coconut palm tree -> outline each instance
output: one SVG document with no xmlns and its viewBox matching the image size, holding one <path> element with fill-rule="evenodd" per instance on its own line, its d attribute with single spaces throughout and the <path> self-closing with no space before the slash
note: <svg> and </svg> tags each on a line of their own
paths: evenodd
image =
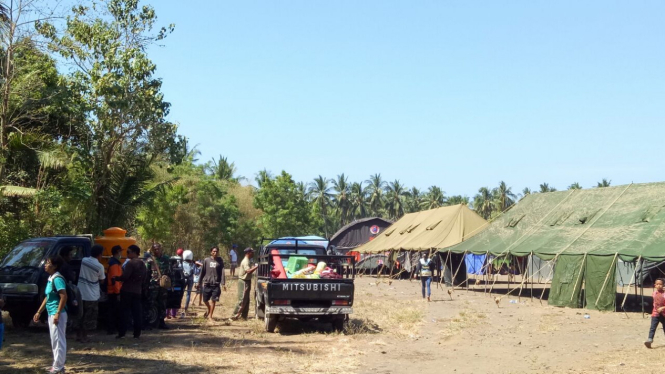
<svg viewBox="0 0 665 374">
<path fill-rule="evenodd" d="M 332 181 L 335 192 L 333 199 L 334 204 L 340 219 L 340 226 L 346 225 L 350 219 L 350 187 L 348 183 L 348 179 L 343 173 L 337 176 L 337 179 L 333 180 Z"/>
<path fill-rule="evenodd" d="M 384 202 L 383 193 L 386 182 L 381 179 L 381 176 L 378 172 L 377 174 L 371 175 L 369 180 L 365 181 L 368 183 L 367 190 L 369 197 L 369 205 L 371 213 L 375 216 L 379 216 L 384 206 Z"/>
<path fill-rule="evenodd" d="M 261 188 L 264 182 L 268 180 L 273 179 L 273 174 L 266 169 L 262 169 L 264 170 L 259 171 L 256 176 L 255 179 L 259 188 Z"/>
<path fill-rule="evenodd" d="M 603 178 L 601 182 L 598 182 L 596 187 L 599 188 L 610 187 L 611 183 L 611 180 L 606 180 L 608 179 Z"/>
<path fill-rule="evenodd" d="M 330 180 L 319 175 L 313 182 L 310 182 L 308 192 L 311 201 L 318 209 L 324 221 L 324 231 L 327 238 L 329 235 L 329 223 L 328 210 L 331 204 L 332 194 L 329 185 Z"/>
<path fill-rule="evenodd" d="M 405 206 L 405 212 L 408 213 L 419 212 L 423 196 L 419 189 L 413 186 L 411 189 L 405 192 L 406 199 Z"/>
<path fill-rule="evenodd" d="M 406 191 L 404 187 L 399 180 L 394 180 L 396 181 L 391 182 L 385 187 L 386 207 L 387 212 L 390 219 L 394 220 L 398 219 L 404 215 L 404 200 L 406 195 Z"/>
<path fill-rule="evenodd" d="M 522 190 L 521 194 L 523 198 L 524 197 L 531 194 L 532 192 L 530 188 L 526 187 Z"/>
<path fill-rule="evenodd" d="M 369 213 L 369 204 L 367 198 L 367 189 L 362 187 L 362 183 L 353 182 L 350 188 L 350 214 L 352 219 L 356 219 L 363 218 L 367 217 Z"/>
<path fill-rule="evenodd" d="M 495 198 L 495 192 L 486 187 L 481 187 L 478 192 L 478 193 L 474 198 L 473 206 L 476 212 L 484 218 L 489 220 L 494 210 L 494 206 L 493 201 Z"/>
<path fill-rule="evenodd" d="M 504 181 L 500 181 L 499 185 L 496 189 L 496 194 L 497 200 L 496 200 L 499 210 L 499 211 L 503 211 L 515 203 L 516 195 L 512 191 L 511 187 L 508 187 Z"/>
<path fill-rule="evenodd" d="M 425 209 L 432 209 L 440 207 L 446 205 L 445 191 L 441 190 L 441 188 L 437 186 L 430 186 L 428 191 L 425 195 L 421 205 Z"/>
<path fill-rule="evenodd" d="M 470 202 L 470 200 L 468 196 L 456 195 L 448 197 L 447 201 L 448 205 L 464 205 L 468 206 Z"/>
<path fill-rule="evenodd" d="M 242 180 L 247 179 L 241 176 L 236 176 L 237 169 L 234 162 L 229 162 L 227 158 L 220 155 L 218 160 L 213 159 L 205 165 L 204 170 L 218 180 L 222 180 L 234 182 L 236 183 Z"/>
<path fill-rule="evenodd" d="M 568 190 L 572 190 L 574 189 L 579 190 L 577 189 L 582 189 L 581 185 L 577 182 L 575 182 L 568 186 Z"/>
<path fill-rule="evenodd" d="M 552 187 L 549 186 L 548 183 L 543 183 L 539 185 L 540 189 L 541 194 L 542 193 L 553 192 L 557 191 L 556 188 Z"/>
</svg>

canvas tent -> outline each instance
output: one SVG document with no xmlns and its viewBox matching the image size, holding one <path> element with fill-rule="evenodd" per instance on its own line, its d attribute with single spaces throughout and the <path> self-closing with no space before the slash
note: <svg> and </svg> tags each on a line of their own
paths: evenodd
<svg viewBox="0 0 665 374">
<path fill-rule="evenodd" d="M 372 240 L 382 233 L 388 227 L 392 224 L 392 221 L 378 217 L 370 217 L 353 221 L 340 229 L 330 238 L 330 243 L 335 249 L 336 253 L 345 253 L 358 247 Z"/>
<path fill-rule="evenodd" d="M 487 226 L 487 222 L 476 213 L 464 205 L 455 205 L 406 214 L 373 240 L 355 249 L 361 253 L 374 253 L 392 251 L 422 251 L 448 247 L 459 243 L 482 231 Z"/>
<path fill-rule="evenodd" d="M 665 260 L 665 183 L 650 183 L 591 189 L 532 194 L 525 197 L 507 212 L 495 220 L 488 228 L 471 239 L 451 248 L 441 248 L 443 252 L 483 254 L 502 256 L 508 254 L 520 257 L 532 256 L 555 263 L 549 298 L 550 305 L 577 307 L 584 306 L 592 309 L 615 310 L 617 265 L 619 261 L 641 263 L 645 261 L 660 262 Z"/>
</svg>

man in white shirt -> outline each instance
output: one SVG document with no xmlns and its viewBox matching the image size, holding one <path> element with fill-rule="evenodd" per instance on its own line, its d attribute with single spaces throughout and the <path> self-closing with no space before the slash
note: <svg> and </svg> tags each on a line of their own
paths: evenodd
<svg viewBox="0 0 665 374">
<path fill-rule="evenodd" d="M 231 250 L 229 251 L 230 263 L 230 275 L 232 278 L 235 274 L 235 269 L 237 266 L 237 251 L 236 253 L 237 248 L 237 244 L 233 244 Z"/>
<path fill-rule="evenodd" d="M 105 279 L 104 267 L 99 261 L 101 258 L 104 248 L 100 245 L 94 245 L 91 249 L 90 256 L 82 259 L 78 282 L 78 287 L 81 295 L 83 311 L 82 315 L 78 322 L 77 336 L 76 341 L 88 342 L 87 331 L 96 329 L 98 316 L 98 304 L 100 297 L 100 287 L 99 283 Z"/>
</svg>

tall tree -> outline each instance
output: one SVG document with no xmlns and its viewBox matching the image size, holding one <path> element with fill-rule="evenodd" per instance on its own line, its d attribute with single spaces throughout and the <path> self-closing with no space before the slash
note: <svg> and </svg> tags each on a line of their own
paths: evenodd
<svg viewBox="0 0 665 374">
<path fill-rule="evenodd" d="M 314 181 L 309 184 L 308 194 L 312 202 L 321 216 L 324 225 L 323 229 L 326 237 L 329 237 L 331 225 L 328 213 L 331 204 L 332 196 L 331 189 L 329 185 L 330 180 L 319 175 Z"/>
<path fill-rule="evenodd" d="M 491 218 L 494 208 L 493 200 L 495 199 L 495 193 L 487 187 L 481 187 L 478 192 L 478 193 L 474 198 L 473 206 L 475 211 L 479 214 L 484 218 L 487 219 Z"/>
<path fill-rule="evenodd" d="M 576 182 L 572 183 L 572 184 L 568 186 L 568 190 L 578 189 L 582 189 L 581 185 L 577 182 Z"/>
<path fill-rule="evenodd" d="M 441 207 L 446 205 L 445 193 L 440 187 L 436 186 L 431 186 L 428 190 L 423 199 L 421 203 L 421 207 L 425 209 L 432 209 Z"/>
<path fill-rule="evenodd" d="M 541 194 L 542 193 L 553 192 L 557 191 L 556 188 L 552 187 L 550 187 L 548 183 L 543 183 L 539 185 L 540 189 Z"/>
<path fill-rule="evenodd" d="M 127 214 L 114 215 L 109 212 L 121 213 L 126 205 L 140 203 L 146 185 L 145 180 L 150 178 L 152 164 L 164 154 L 171 154 L 170 148 L 181 145 L 176 134 L 177 127 L 166 119 L 171 105 L 165 101 L 161 92 L 162 80 L 154 76 L 156 65 L 146 56 L 149 47 L 162 40 L 173 30 L 173 25 L 153 33 L 156 14 L 153 8 L 147 5 L 139 6 L 139 0 L 106 0 L 94 7 L 74 6 L 62 34 L 58 33 L 53 25 L 45 22 L 39 24 L 38 29 L 50 42 L 50 47 L 70 62 L 75 69 L 70 78 L 73 86 L 81 96 L 87 109 L 86 122 L 90 135 L 87 148 L 79 151 L 79 157 L 85 158 L 91 169 L 91 182 L 89 232 L 97 233 L 105 226 L 127 224 Z"/>
<path fill-rule="evenodd" d="M 404 215 L 404 199 L 406 195 L 406 191 L 404 187 L 399 180 L 395 180 L 395 181 L 388 183 L 385 188 L 386 210 L 390 219 L 393 220 L 397 220 Z"/>
<path fill-rule="evenodd" d="M 332 181 L 335 194 L 333 198 L 333 202 L 339 216 L 339 227 L 343 226 L 350 221 L 351 217 L 350 211 L 351 205 L 350 186 L 348 183 L 348 179 L 343 173 L 337 176 L 337 179 L 333 179 Z"/>
<path fill-rule="evenodd" d="M 601 182 L 598 182 L 596 187 L 599 188 L 610 187 L 611 183 L 611 180 L 606 180 L 608 179 L 603 178 Z"/>
<path fill-rule="evenodd" d="M 456 195 L 448 197 L 447 201 L 448 205 L 466 205 L 468 206 L 470 204 L 470 200 L 468 196 Z"/>
<path fill-rule="evenodd" d="M 497 206 L 499 209 L 499 211 L 503 211 L 514 204 L 517 197 L 512 191 L 511 187 L 508 187 L 504 181 L 500 181 L 499 185 L 496 189 Z"/>
<path fill-rule="evenodd" d="M 246 178 L 236 175 L 237 169 L 234 162 L 229 162 L 227 158 L 220 155 L 218 159 L 213 158 L 210 162 L 206 164 L 205 168 L 207 172 L 211 174 L 215 179 L 228 181 L 236 183 Z"/>
<path fill-rule="evenodd" d="M 369 213 L 369 204 L 367 198 L 367 189 L 362 186 L 362 182 L 355 182 L 351 184 L 350 193 L 351 194 L 350 201 L 351 209 L 350 207 L 351 215 L 352 219 L 356 219 L 363 218 L 367 217 Z"/>
<path fill-rule="evenodd" d="M 257 192 L 255 196 L 255 207 L 263 211 L 263 213 L 259 219 L 259 225 L 264 236 L 268 238 L 275 238 L 285 236 L 295 236 L 312 234 L 313 229 L 311 224 L 314 219 L 309 205 L 304 196 L 290 175 L 283 170 L 282 173 L 273 179 L 267 179 L 263 181 L 262 186 Z"/>
<path fill-rule="evenodd" d="M 411 189 L 405 192 L 406 199 L 405 208 L 405 212 L 410 213 L 416 212 L 420 210 L 422 201 L 423 199 L 423 195 L 419 189 L 413 186 Z"/>
<path fill-rule="evenodd" d="M 381 216 L 381 213 L 384 207 L 384 199 L 383 192 L 386 185 L 386 182 L 382 180 L 381 176 L 378 172 L 377 174 L 371 175 L 369 179 L 365 182 L 368 183 L 367 190 L 369 197 L 369 206 L 372 216 Z"/>
</svg>

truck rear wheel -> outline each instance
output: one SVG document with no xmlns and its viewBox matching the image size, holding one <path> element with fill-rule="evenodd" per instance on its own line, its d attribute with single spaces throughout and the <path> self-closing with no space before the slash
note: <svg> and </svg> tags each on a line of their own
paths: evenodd
<svg viewBox="0 0 665 374">
<path fill-rule="evenodd" d="M 333 331 L 339 332 L 343 332 L 344 330 L 345 321 L 345 317 L 341 316 L 343 317 L 333 319 L 332 324 Z"/>
<path fill-rule="evenodd" d="M 278 316 L 277 315 L 269 314 L 265 313 L 264 321 L 265 323 L 265 328 L 266 332 L 274 333 L 278 320 Z"/>
</svg>

